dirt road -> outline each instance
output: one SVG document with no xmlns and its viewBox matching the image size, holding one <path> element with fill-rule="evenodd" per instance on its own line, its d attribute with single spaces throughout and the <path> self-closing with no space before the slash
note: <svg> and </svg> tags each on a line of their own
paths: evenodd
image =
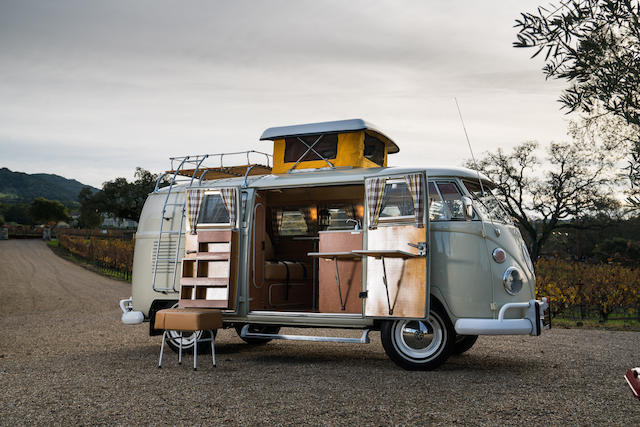
<svg viewBox="0 0 640 427">
<path fill-rule="evenodd" d="M 203 357 L 199 370 L 193 373 L 187 364 L 180 367 L 170 351 L 162 371 L 156 368 L 160 337 L 148 337 L 148 325 L 126 326 L 121 324 L 118 300 L 130 294 L 128 284 L 103 278 L 57 257 L 40 241 L 0 241 L 0 423 L 4 425 L 97 424 L 231 424 L 235 425 L 310 424 L 521 424 L 525 423 L 635 425 L 640 424 L 640 402 L 634 400 L 622 377 L 627 368 L 640 365 L 640 333 L 553 329 L 542 337 L 481 337 L 472 350 L 462 356 L 452 357 L 444 367 L 434 372 L 406 372 L 396 367 L 385 355 L 376 332 L 370 345 L 338 344 L 280 341 L 256 348 L 246 345 L 230 330 L 221 331 L 217 340 L 218 368 L 213 370 Z"/>
</svg>

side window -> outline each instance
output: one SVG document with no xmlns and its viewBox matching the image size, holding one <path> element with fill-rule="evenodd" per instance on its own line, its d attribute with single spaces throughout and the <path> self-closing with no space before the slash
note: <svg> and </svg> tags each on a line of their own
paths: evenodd
<svg viewBox="0 0 640 427">
<path fill-rule="evenodd" d="M 229 224 L 230 221 L 229 214 L 224 204 L 220 194 L 206 194 L 202 202 L 202 205 L 198 214 L 198 224 Z"/>
<path fill-rule="evenodd" d="M 384 162 L 384 156 L 385 144 L 376 138 L 365 133 L 364 144 L 364 157 L 376 164 L 382 166 Z"/>
<path fill-rule="evenodd" d="M 429 182 L 428 186 L 429 198 L 429 221 L 447 221 L 447 211 L 440 195 L 439 191 L 438 191 L 434 182 Z"/>
<path fill-rule="evenodd" d="M 449 211 L 451 220 L 464 220 L 464 213 L 461 198 L 462 196 L 456 184 L 452 182 L 437 182 L 437 186 L 440 192 L 443 201 Z"/>
<path fill-rule="evenodd" d="M 285 138 L 285 143 L 284 162 L 296 162 L 304 155 L 300 161 L 307 161 L 322 160 L 318 153 L 326 159 L 335 159 L 337 156 L 338 134 L 328 134 L 322 136 L 320 140 L 314 147 L 314 142 L 318 139 L 319 135 L 304 136 L 300 137 L 307 145 L 301 142 L 298 138 L 294 137 Z M 313 150 L 308 149 L 313 146 Z"/>
<path fill-rule="evenodd" d="M 305 220 L 304 213 L 298 209 L 282 211 L 280 221 L 277 232 L 278 236 L 293 236 L 306 235 L 308 231 L 307 223 Z"/>
<path fill-rule="evenodd" d="M 408 187 L 403 178 L 399 180 L 389 180 L 385 186 L 379 220 L 381 221 L 414 221 L 414 209 L 412 196 Z"/>
</svg>

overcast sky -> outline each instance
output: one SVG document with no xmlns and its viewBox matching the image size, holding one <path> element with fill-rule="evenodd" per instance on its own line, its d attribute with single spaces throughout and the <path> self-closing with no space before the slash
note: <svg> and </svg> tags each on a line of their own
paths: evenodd
<svg viewBox="0 0 640 427">
<path fill-rule="evenodd" d="M 256 149 L 271 152 L 271 143 L 257 141 L 263 129 L 273 126 L 360 117 L 375 124 L 399 144 L 401 152 L 389 158 L 392 165 L 459 165 L 469 154 L 453 97 L 458 97 L 475 153 L 509 147 L 526 140 L 566 140 L 567 117 L 559 109 L 560 83 L 543 80 L 541 61 L 528 59 L 532 52 L 513 48 L 515 18 L 545 2 L 537 1 L 263 1 L 108 1 L 66 0 L 50 1 L 0 0 L 0 165 L 17 171 L 54 173 L 96 186 L 119 175 L 131 178 L 136 165 L 157 172 L 168 168 L 168 156 Z"/>
</svg>

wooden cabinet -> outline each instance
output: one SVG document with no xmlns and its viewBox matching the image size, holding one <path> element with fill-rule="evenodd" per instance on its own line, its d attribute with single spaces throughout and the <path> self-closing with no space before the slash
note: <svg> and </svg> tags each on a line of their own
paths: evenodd
<svg viewBox="0 0 640 427">
<path fill-rule="evenodd" d="M 238 235 L 230 230 L 206 230 L 199 232 L 195 235 L 190 234 L 186 236 L 186 252 L 182 264 L 182 275 L 180 281 L 181 286 L 179 306 L 184 307 L 202 307 L 228 309 L 233 306 L 235 293 L 236 259 L 233 252 L 234 242 Z"/>
<path fill-rule="evenodd" d="M 362 289 L 362 263 L 360 258 L 342 259 L 338 258 L 334 260 L 330 258 L 319 258 L 319 311 L 323 313 L 362 313 L 362 299 L 358 296 Z M 362 231 L 335 231 L 319 232 L 319 253 L 348 253 L 354 250 L 362 250 Z M 340 280 L 340 293 L 338 289 L 338 284 L 336 278 L 336 264 Z M 341 297 L 344 305 L 344 311 L 341 305 Z"/>
</svg>

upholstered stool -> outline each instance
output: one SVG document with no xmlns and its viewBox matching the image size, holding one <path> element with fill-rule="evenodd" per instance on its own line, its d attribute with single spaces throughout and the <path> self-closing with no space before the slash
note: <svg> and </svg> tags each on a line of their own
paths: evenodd
<svg viewBox="0 0 640 427">
<path fill-rule="evenodd" d="M 173 308 L 160 310 L 156 314 L 154 328 L 164 330 L 158 368 L 161 368 L 164 346 L 167 336 L 167 331 L 171 330 L 180 332 L 180 337 L 182 337 L 182 332 L 211 331 L 211 338 L 203 339 L 199 341 L 210 341 L 213 366 L 216 367 L 215 354 L 215 330 L 222 328 L 222 322 L 221 311 L 216 309 L 196 308 Z M 197 370 L 197 338 L 194 342 L 194 360 L 193 369 Z M 179 342 L 179 365 L 182 361 L 182 341 L 180 338 Z"/>
</svg>

